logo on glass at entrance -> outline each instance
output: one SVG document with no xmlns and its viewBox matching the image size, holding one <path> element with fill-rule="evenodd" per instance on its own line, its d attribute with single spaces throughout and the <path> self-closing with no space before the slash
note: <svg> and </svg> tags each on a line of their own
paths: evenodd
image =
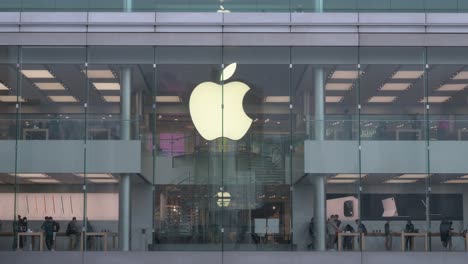
<svg viewBox="0 0 468 264">
<path fill-rule="evenodd" d="M 242 102 L 245 95 L 250 89 L 247 85 L 241 82 L 232 82 L 222 85 L 211 82 L 204 82 L 195 87 L 190 97 L 189 106 L 191 117 L 196 128 L 203 138 L 207 140 L 213 140 L 217 138 L 224 137 L 234 140 L 238 140 L 246 134 L 252 123 L 252 119 L 248 117 L 243 108 Z M 236 68 L 236 62 L 226 67 L 221 74 L 220 81 L 225 81 L 231 77 L 235 72 Z"/>
</svg>

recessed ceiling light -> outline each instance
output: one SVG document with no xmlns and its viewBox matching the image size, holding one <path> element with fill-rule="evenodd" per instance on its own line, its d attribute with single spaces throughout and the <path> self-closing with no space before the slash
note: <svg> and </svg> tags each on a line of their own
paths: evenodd
<svg viewBox="0 0 468 264">
<path fill-rule="evenodd" d="M 165 103 L 179 103 L 181 102 L 181 98 L 178 96 L 156 96 L 156 102 Z"/>
<path fill-rule="evenodd" d="M 462 71 L 460 72 L 451 79 L 458 80 L 468 80 L 468 71 Z"/>
<path fill-rule="evenodd" d="M 398 71 L 390 78 L 395 79 L 417 79 L 421 77 L 424 73 L 424 71 L 420 71 L 416 70 L 412 71 L 406 70 L 401 70 L 403 71 Z"/>
<path fill-rule="evenodd" d="M 115 78 L 114 74 L 109 70 L 88 70 L 86 71 L 88 78 L 99 79 L 108 79 Z"/>
<path fill-rule="evenodd" d="M 358 71 L 351 71 L 337 70 L 336 72 L 335 70 L 331 77 L 331 79 L 355 79 L 359 76 Z"/>
<path fill-rule="evenodd" d="M 326 90 L 333 91 L 346 91 L 351 90 L 353 84 L 351 83 L 327 83 L 326 86 Z"/>
<path fill-rule="evenodd" d="M 363 178 L 367 176 L 367 174 L 337 174 L 337 175 L 333 177 L 336 179 L 359 179 L 360 177 Z"/>
<path fill-rule="evenodd" d="M 40 82 L 42 83 L 36 82 L 35 84 L 39 89 L 44 90 L 65 90 L 64 86 L 61 83 L 57 82 Z"/>
<path fill-rule="evenodd" d="M 0 90 L 10 90 L 4 83 L 0 82 Z"/>
<path fill-rule="evenodd" d="M 289 96 L 269 96 L 265 97 L 265 103 L 289 103 L 290 99 Z"/>
<path fill-rule="evenodd" d="M 49 99 L 54 102 L 78 102 L 78 101 L 75 97 L 71 96 L 48 96 Z"/>
<path fill-rule="evenodd" d="M 403 179 L 423 179 L 428 177 L 430 175 L 426 174 L 403 174 L 399 176 L 396 178 Z"/>
<path fill-rule="evenodd" d="M 114 179 L 89 179 L 90 182 L 97 183 L 118 183 L 118 180 Z"/>
<path fill-rule="evenodd" d="M 17 173 L 16 175 L 17 177 L 26 178 L 48 178 L 48 175 L 46 174 L 30 173 Z M 10 174 L 11 176 L 15 176 L 15 174 Z"/>
<path fill-rule="evenodd" d="M 419 101 L 422 103 L 425 103 L 427 101 L 430 103 L 443 103 L 447 101 L 452 97 L 449 96 L 430 96 L 427 98 L 425 97 Z"/>
<path fill-rule="evenodd" d="M 411 85 L 411 83 L 386 83 L 379 89 L 382 91 L 400 91 L 407 90 Z"/>
<path fill-rule="evenodd" d="M 463 179 L 468 179 L 468 175 L 464 175 L 464 176 L 459 177 Z"/>
<path fill-rule="evenodd" d="M 459 179 L 457 180 L 448 180 L 443 183 L 452 184 L 468 184 L 468 179 Z"/>
<path fill-rule="evenodd" d="M 103 83 L 93 82 L 93 84 L 97 90 L 120 90 L 120 84 L 118 83 L 113 82 L 107 83 Z"/>
<path fill-rule="evenodd" d="M 325 100 L 327 104 L 328 103 L 338 103 L 342 101 L 343 97 L 344 96 L 326 96 Z"/>
<path fill-rule="evenodd" d="M 114 177 L 110 174 L 103 174 L 89 173 L 91 174 L 87 174 L 86 173 L 86 178 L 112 178 Z M 85 175 L 83 174 L 74 174 L 80 177 L 84 177 Z"/>
<path fill-rule="evenodd" d="M 327 181 L 327 183 L 334 184 L 348 184 L 356 182 L 356 180 L 354 179 L 331 179 Z"/>
<path fill-rule="evenodd" d="M 370 103 L 392 103 L 398 97 L 394 96 L 373 96 L 367 101 Z"/>
<path fill-rule="evenodd" d="M 117 103 L 120 102 L 120 96 L 103 96 L 103 99 L 107 102 L 113 103 Z"/>
<path fill-rule="evenodd" d="M 8 95 L 6 96 L 0 96 L 0 102 L 7 102 L 16 103 L 17 101 L 22 102 L 26 101 L 21 97 L 18 97 L 14 95 Z"/>
<path fill-rule="evenodd" d="M 417 180 L 403 179 L 392 179 L 394 180 L 389 180 L 385 181 L 386 183 L 397 184 L 404 184 L 413 183 L 417 182 Z"/>
<path fill-rule="evenodd" d="M 59 181 L 55 179 L 28 179 L 28 181 L 35 183 L 59 183 Z"/>
<path fill-rule="evenodd" d="M 40 79 L 44 78 L 48 78 L 50 79 L 55 77 L 47 70 L 23 70 L 21 71 L 24 76 L 28 78 Z"/>
<path fill-rule="evenodd" d="M 445 84 L 435 90 L 439 91 L 460 91 L 464 89 L 468 84 Z"/>
</svg>

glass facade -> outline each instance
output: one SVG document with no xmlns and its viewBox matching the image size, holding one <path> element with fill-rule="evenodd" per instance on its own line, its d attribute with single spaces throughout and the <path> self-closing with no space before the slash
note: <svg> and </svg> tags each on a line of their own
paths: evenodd
<svg viewBox="0 0 468 264">
<path fill-rule="evenodd" d="M 468 219 L 467 113 L 468 49 L 448 47 L 280 47 L 65 46 L 1 46 L 0 54 L 0 250 L 4 251 L 52 249 L 59 251 L 213 251 L 221 253 L 227 251 L 466 251 Z"/>
<path fill-rule="evenodd" d="M 0 10 L 5 11 L 77 11 L 110 12 L 114 11 L 119 12 L 123 11 L 138 12 L 217 12 L 221 13 L 236 12 L 446 12 L 455 13 L 468 11 L 468 0 L 446 0 L 442 1 L 432 0 L 416 0 L 412 1 L 396 0 L 285 0 L 225 1 L 203 0 L 104 0 L 97 1 L 84 0 L 3 0 L 0 4 Z"/>
</svg>

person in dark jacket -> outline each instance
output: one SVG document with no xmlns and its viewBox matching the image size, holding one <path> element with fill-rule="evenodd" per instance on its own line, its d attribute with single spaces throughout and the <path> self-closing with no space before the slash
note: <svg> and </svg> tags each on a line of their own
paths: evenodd
<svg viewBox="0 0 468 264">
<path fill-rule="evenodd" d="M 413 246 L 413 237 L 411 237 L 407 236 L 405 239 L 405 250 L 409 251 L 412 250 Z M 415 231 L 414 225 L 412 224 L 411 220 L 408 220 L 404 230 L 405 233 L 414 233 Z"/>
<path fill-rule="evenodd" d="M 354 238 L 350 236 L 344 236 L 343 239 L 343 250 L 345 251 L 349 251 L 353 250 L 353 240 Z M 348 233 L 354 233 L 355 231 L 353 227 L 351 225 L 347 224 L 343 230 L 343 232 Z"/>
<path fill-rule="evenodd" d="M 445 219 L 441 222 L 440 227 L 440 231 L 441 241 L 444 249 L 451 251 L 452 249 L 452 230 L 453 232 L 452 222 Z"/>
<path fill-rule="evenodd" d="M 41 226 L 41 228 L 44 232 L 45 234 L 45 238 L 46 246 L 49 251 L 53 250 L 54 240 L 54 226 L 52 218 L 47 216 L 46 218 L 45 216 L 45 220 Z"/>
<path fill-rule="evenodd" d="M 67 226 L 66 235 L 69 236 L 69 250 L 76 250 L 77 246 L 79 242 L 80 228 L 76 219 L 76 217 L 74 217 L 73 216 L 72 221 L 69 222 Z"/>
<path fill-rule="evenodd" d="M 385 237 L 385 247 L 387 251 L 391 251 L 392 249 L 392 236 L 390 226 L 390 220 L 387 220 L 384 227 Z"/>
</svg>

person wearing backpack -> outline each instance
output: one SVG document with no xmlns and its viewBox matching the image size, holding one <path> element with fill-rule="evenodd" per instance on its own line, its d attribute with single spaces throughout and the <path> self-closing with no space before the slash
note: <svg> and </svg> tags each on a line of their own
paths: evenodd
<svg viewBox="0 0 468 264">
<path fill-rule="evenodd" d="M 361 235 L 358 237 L 358 241 L 359 247 L 362 251 L 362 243 L 361 238 L 365 239 L 364 238 L 364 236 L 367 235 L 367 229 L 365 225 L 358 219 L 356 219 L 355 222 L 357 226 L 357 232 Z"/>
<path fill-rule="evenodd" d="M 77 222 L 76 217 L 73 217 L 71 221 L 68 223 L 66 231 L 66 234 L 69 238 L 69 250 L 74 251 L 72 250 L 76 250 L 79 240 L 80 229 Z"/>
<path fill-rule="evenodd" d="M 54 226 L 53 222 L 52 217 L 45 216 L 45 220 L 41 226 L 41 228 L 44 232 L 45 234 L 45 238 L 46 246 L 49 251 L 54 250 L 53 248 L 54 242 Z"/>
</svg>

